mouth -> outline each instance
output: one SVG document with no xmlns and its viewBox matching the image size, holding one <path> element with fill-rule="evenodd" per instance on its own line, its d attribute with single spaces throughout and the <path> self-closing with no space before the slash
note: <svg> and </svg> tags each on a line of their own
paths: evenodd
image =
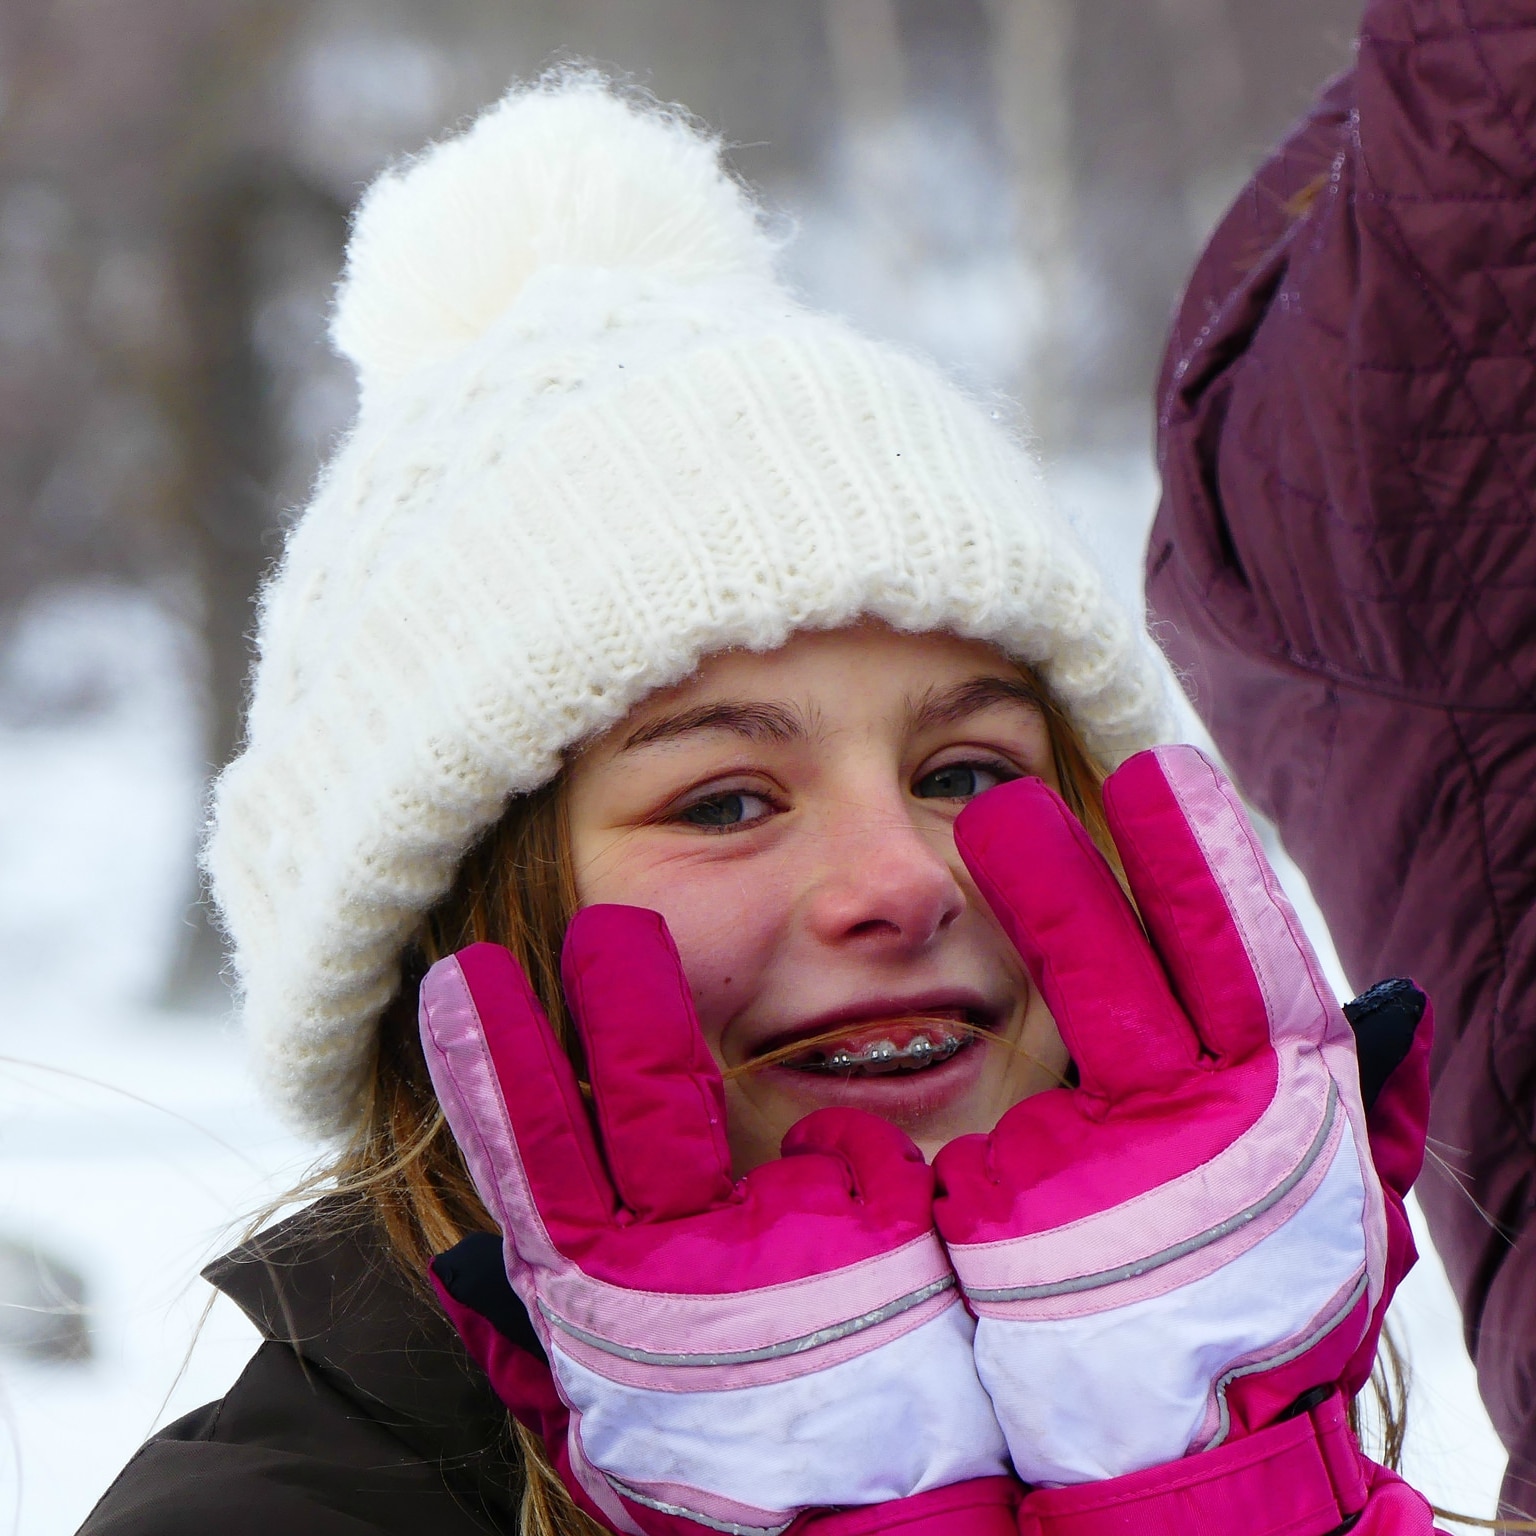
<svg viewBox="0 0 1536 1536">
<path fill-rule="evenodd" d="M 925 1006 L 816 1026 L 766 1042 L 746 1064 L 747 1070 L 773 1067 L 812 1077 L 831 1077 L 844 1081 L 868 1078 L 911 1077 L 941 1066 L 994 1032 L 995 1022 L 980 1009 L 960 1006 Z"/>
</svg>

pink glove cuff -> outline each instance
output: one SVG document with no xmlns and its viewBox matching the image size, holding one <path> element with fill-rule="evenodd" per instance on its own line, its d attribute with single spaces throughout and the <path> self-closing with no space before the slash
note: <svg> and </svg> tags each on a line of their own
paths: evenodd
<svg viewBox="0 0 1536 1536">
<path fill-rule="evenodd" d="M 976 1479 L 885 1504 L 835 1512 L 809 1513 L 787 1531 L 786 1536 L 883 1536 L 893 1532 L 903 1536 L 1017 1536 L 1017 1512 L 1024 1489 L 1012 1478 L 1000 1476 Z"/>
<path fill-rule="evenodd" d="M 1385 1528 L 1397 1536 L 1428 1536 L 1433 1527 L 1428 1503 L 1363 1457 L 1347 1422 L 1343 1400 L 1336 1392 L 1312 1410 L 1243 1438 L 1169 1464 L 1101 1482 L 1030 1492 L 1020 1508 L 1019 1536 L 1188 1536 L 1194 1532 L 1243 1532 L 1245 1536 L 1326 1536 L 1360 1518 L 1375 1498 L 1377 1484 L 1391 1488 L 1394 1518 Z"/>
</svg>

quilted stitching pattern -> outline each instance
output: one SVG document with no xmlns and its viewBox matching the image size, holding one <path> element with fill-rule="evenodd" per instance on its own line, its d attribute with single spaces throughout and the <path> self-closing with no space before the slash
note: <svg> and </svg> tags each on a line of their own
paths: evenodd
<svg viewBox="0 0 1536 1536">
<path fill-rule="evenodd" d="M 1213 239 L 1188 289 L 1168 350 L 1159 400 L 1164 497 L 1148 551 L 1148 595 L 1165 644 L 1245 791 L 1273 818 L 1318 895 L 1353 981 L 1412 973 L 1435 997 L 1441 1023 L 1431 1144 L 1444 1164 L 1420 1191 L 1465 1310 L 1486 1399 L 1513 1455 L 1506 1497 L 1536 1509 L 1536 4 L 1529 0 L 1372 0 L 1365 10 L 1358 61 L 1254 179 Z"/>
</svg>

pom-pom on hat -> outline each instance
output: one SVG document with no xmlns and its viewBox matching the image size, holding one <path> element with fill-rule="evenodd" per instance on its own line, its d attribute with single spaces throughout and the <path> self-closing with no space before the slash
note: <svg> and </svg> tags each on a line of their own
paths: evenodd
<svg viewBox="0 0 1536 1536">
<path fill-rule="evenodd" d="M 204 860 L 231 944 L 243 1012 L 264 1081 L 291 1120 L 322 1138 L 353 1130 L 374 1054 L 377 1020 L 398 986 L 399 954 L 473 842 L 513 797 L 549 781 L 568 751 L 723 648 L 775 649 L 799 628 L 834 628 L 871 615 L 905 631 L 941 630 L 990 642 L 1034 668 L 1108 765 L 1164 734 L 1163 676 L 1139 625 L 1112 603 L 1097 570 L 1048 501 L 1036 463 L 990 414 L 927 364 L 802 307 L 772 276 L 773 249 L 749 197 L 721 166 L 718 146 L 678 113 L 622 99 L 597 77 L 579 73 L 516 90 L 467 129 L 375 182 L 356 216 L 332 334 L 360 374 L 360 414 L 293 531 L 263 598 L 245 748 L 217 782 Z"/>
</svg>

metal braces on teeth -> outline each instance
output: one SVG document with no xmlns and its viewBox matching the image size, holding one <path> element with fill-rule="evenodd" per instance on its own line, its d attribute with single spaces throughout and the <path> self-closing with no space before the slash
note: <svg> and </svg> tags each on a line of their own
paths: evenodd
<svg viewBox="0 0 1536 1536">
<path fill-rule="evenodd" d="M 965 1042 L 964 1036 L 951 1036 L 937 1042 L 925 1035 L 918 1035 L 901 1048 L 888 1039 L 876 1040 L 859 1053 L 843 1049 L 834 1050 L 820 1062 L 814 1064 L 814 1069 L 828 1071 L 844 1071 L 877 1066 L 891 1066 L 909 1063 L 926 1066 L 946 1060 L 957 1052 Z"/>
</svg>

